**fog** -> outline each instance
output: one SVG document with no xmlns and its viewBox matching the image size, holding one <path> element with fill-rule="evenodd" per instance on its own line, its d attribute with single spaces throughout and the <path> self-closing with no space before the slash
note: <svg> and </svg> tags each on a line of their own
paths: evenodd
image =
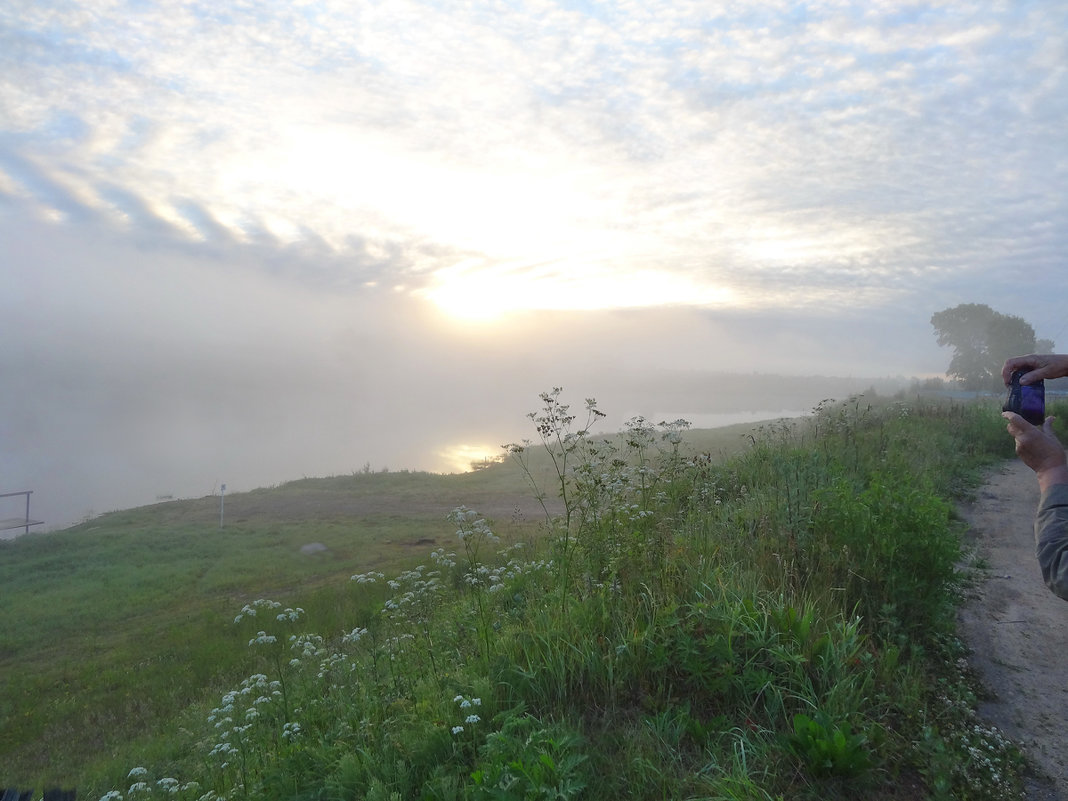
<svg viewBox="0 0 1068 801">
<path fill-rule="evenodd" d="M 560 385 L 573 404 L 595 396 L 616 428 L 632 415 L 690 416 L 707 423 L 799 410 L 884 380 L 941 374 L 951 355 L 935 345 L 930 314 L 966 302 L 1029 320 L 1039 337 L 1060 340 L 1066 329 L 1060 277 L 1066 248 L 1066 5 L 1055 3 L 808 4 L 787 14 L 776 4 L 403 3 L 279 4 L 145 3 L 35 0 L 0 16 L 0 477 L 0 491 L 34 490 L 32 513 L 52 527 L 162 496 L 189 497 L 365 468 L 450 470 L 531 432 L 526 418 L 540 392 Z"/>
<path fill-rule="evenodd" d="M 804 315 L 717 314 L 683 307 L 597 312 L 530 312 L 487 323 L 458 323 L 413 295 L 382 287 L 322 288 L 294 276 L 267 275 L 236 251 L 195 258 L 181 248 L 147 250 L 88 226 L 42 228 L 27 223 L 6 229 L 9 256 L 24 268 L 9 283 L 0 305 L 6 336 L 0 360 L 1 491 L 33 490 L 31 515 L 54 529 L 102 512 L 154 502 L 160 496 L 197 497 L 218 491 L 221 484 L 236 492 L 299 478 L 373 469 L 454 471 L 467 468 L 473 454 L 498 455 L 500 445 L 534 435 L 527 413 L 537 408 L 539 393 L 558 385 L 576 408 L 596 397 L 613 431 L 633 416 L 688 416 L 723 422 L 806 409 L 825 397 L 861 390 L 876 379 L 930 372 L 942 358 L 927 331 L 917 332 L 893 319 L 856 321 Z M 788 387 L 780 381 L 754 382 L 752 375 L 828 376 Z M 24 510 L 0 508 L 0 517 L 18 516 Z"/>
</svg>

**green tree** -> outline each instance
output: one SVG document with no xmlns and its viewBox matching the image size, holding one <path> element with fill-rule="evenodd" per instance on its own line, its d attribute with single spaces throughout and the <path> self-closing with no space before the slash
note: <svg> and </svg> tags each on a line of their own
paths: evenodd
<svg viewBox="0 0 1068 801">
<path fill-rule="evenodd" d="M 936 312 L 931 319 L 940 346 L 951 346 L 955 351 L 946 372 L 947 376 L 955 378 L 962 387 L 973 390 L 1000 388 L 1001 384 L 1001 368 L 1007 358 L 1039 351 L 1052 351 L 1053 343 L 1048 340 L 1036 340 L 1034 328 L 1020 317 L 1002 314 L 983 304 L 961 304 L 955 307 Z"/>
</svg>

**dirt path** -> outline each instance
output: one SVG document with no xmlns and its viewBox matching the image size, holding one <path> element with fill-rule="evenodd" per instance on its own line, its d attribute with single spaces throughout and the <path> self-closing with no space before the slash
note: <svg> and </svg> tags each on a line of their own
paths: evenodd
<svg viewBox="0 0 1068 801">
<path fill-rule="evenodd" d="M 1053 595 L 1043 584 L 1034 553 L 1033 519 L 1039 494 L 1033 473 L 1021 463 L 1013 461 L 993 471 L 973 502 L 962 505 L 960 512 L 970 527 L 969 537 L 986 566 L 985 576 L 959 614 L 961 636 L 974 652 L 969 660 L 994 698 L 980 704 L 980 714 L 1020 744 L 1042 777 L 1036 778 L 1027 789 L 1030 801 L 1068 801 L 1068 603 Z"/>
</svg>

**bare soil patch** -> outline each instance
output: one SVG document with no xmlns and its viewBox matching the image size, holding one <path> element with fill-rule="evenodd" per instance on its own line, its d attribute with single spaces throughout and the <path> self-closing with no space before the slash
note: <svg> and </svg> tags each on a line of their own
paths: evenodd
<svg viewBox="0 0 1068 801">
<path fill-rule="evenodd" d="M 958 615 L 961 635 L 972 651 L 970 663 L 991 695 L 980 704 L 980 715 L 1020 745 L 1036 770 L 1027 790 L 1030 801 L 1068 801 L 1068 603 L 1052 594 L 1043 583 L 1035 556 L 1033 521 L 1039 495 L 1035 476 L 1023 463 L 1013 461 L 993 470 L 973 500 L 961 505 L 959 511 L 970 528 L 968 536 L 985 566 L 984 574 Z"/>
</svg>

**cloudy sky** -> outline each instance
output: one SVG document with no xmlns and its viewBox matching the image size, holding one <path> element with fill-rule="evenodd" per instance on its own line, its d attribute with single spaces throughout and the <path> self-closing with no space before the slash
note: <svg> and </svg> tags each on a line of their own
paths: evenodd
<svg viewBox="0 0 1068 801">
<path fill-rule="evenodd" d="M 64 521 L 167 494 L 203 495 L 227 480 L 235 488 L 374 466 L 446 469 L 456 452 L 526 436 L 524 413 L 554 384 L 624 413 L 716 412 L 712 398 L 665 399 L 694 376 L 734 371 L 866 377 L 941 373 L 951 354 L 935 345 L 930 314 L 966 301 L 1031 321 L 1039 335 L 1068 345 L 1064 257 L 1068 236 L 1068 5 L 1060 2 L 894 2 L 890 0 L 639 2 L 516 0 L 485 2 L 6 0 L 0 8 L 0 449 L 0 490 L 33 489 L 42 514 Z"/>
</svg>

